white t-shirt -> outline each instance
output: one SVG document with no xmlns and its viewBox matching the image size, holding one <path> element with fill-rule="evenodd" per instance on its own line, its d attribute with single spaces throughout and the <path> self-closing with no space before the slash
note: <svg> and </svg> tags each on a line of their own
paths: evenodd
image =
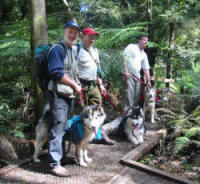
<svg viewBox="0 0 200 184">
<path fill-rule="evenodd" d="M 124 50 L 123 57 L 124 55 L 124 59 L 127 65 L 128 69 L 129 72 L 134 74 L 138 77 L 140 77 L 140 72 L 142 67 L 143 70 L 148 70 L 150 68 L 148 60 L 146 53 L 142 50 L 140 49 L 138 44 L 129 44 Z"/>
<path fill-rule="evenodd" d="M 97 66 L 98 66 L 100 62 L 99 59 L 99 55 L 97 49 L 96 49 L 92 47 L 89 49 L 83 48 L 83 45 L 81 44 L 80 50 L 77 57 L 78 61 L 79 78 L 80 78 L 87 81 L 95 80 L 96 82 L 97 78 Z"/>
</svg>

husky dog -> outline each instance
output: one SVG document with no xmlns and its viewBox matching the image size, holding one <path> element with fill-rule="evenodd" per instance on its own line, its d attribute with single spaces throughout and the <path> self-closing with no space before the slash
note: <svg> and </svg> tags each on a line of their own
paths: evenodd
<svg viewBox="0 0 200 184">
<path fill-rule="evenodd" d="M 35 163 L 39 163 L 40 161 L 40 159 L 38 159 L 38 155 L 40 151 L 40 150 L 45 143 L 47 142 L 48 138 L 48 131 L 50 124 L 49 113 L 50 109 L 50 105 L 47 103 L 44 108 L 43 111 L 42 117 L 39 120 L 38 125 L 37 125 L 35 130 L 36 132 L 36 138 L 34 154 L 33 156 L 34 160 Z"/>
<path fill-rule="evenodd" d="M 88 106 L 83 109 L 82 117 L 83 117 L 82 123 L 84 134 L 83 132 L 83 137 L 80 141 L 73 143 L 76 144 L 77 150 L 77 155 L 79 159 L 79 162 L 81 166 L 87 167 L 87 163 L 88 163 L 92 162 L 92 158 L 89 158 L 88 155 L 87 147 L 89 142 L 95 137 L 99 128 L 103 123 L 106 117 L 106 116 L 103 109 L 100 105 L 98 106 Z M 47 104 L 44 109 L 43 115 L 39 121 L 39 123 L 36 127 L 36 139 L 34 157 L 34 162 L 37 163 L 41 161 L 38 158 L 38 156 L 39 152 L 43 145 L 47 142 L 48 136 L 48 129 L 50 125 L 49 115 L 49 111 L 50 109 L 49 104 Z"/>
<path fill-rule="evenodd" d="M 119 129 L 123 136 L 124 134 L 126 138 L 135 145 L 137 145 L 143 142 L 144 140 L 144 135 L 146 130 L 145 129 L 144 119 L 144 115 L 142 110 L 143 109 L 138 106 L 136 107 L 132 107 L 132 112 L 123 117 L 122 122 L 121 120 Z"/>
<path fill-rule="evenodd" d="M 144 96 L 145 96 L 144 106 L 144 110 L 145 120 L 152 122 L 150 123 L 155 123 L 155 119 L 156 115 L 155 108 L 156 92 L 156 89 L 154 87 L 152 88 L 148 86 L 145 87 L 145 92 Z"/>
<path fill-rule="evenodd" d="M 76 144 L 77 148 L 77 152 L 79 160 L 81 166 L 87 167 L 87 163 L 88 163 L 92 162 L 92 158 L 89 158 L 88 155 L 87 147 L 89 142 L 95 137 L 99 128 L 103 123 L 106 117 L 106 116 L 102 107 L 102 106 L 98 105 L 100 106 L 87 106 L 83 111 L 83 120 L 84 136 L 82 140 Z"/>
</svg>

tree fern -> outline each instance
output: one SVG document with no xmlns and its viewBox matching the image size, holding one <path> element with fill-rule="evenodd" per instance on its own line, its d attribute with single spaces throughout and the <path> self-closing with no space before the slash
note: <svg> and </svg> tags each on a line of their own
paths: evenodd
<svg viewBox="0 0 200 184">
<path fill-rule="evenodd" d="M 186 130 L 184 135 L 188 138 L 190 138 L 196 135 L 200 132 L 199 127 L 193 127 L 191 128 Z"/>
<path fill-rule="evenodd" d="M 142 34 L 148 34 L 143 31 L 145 27 L 148 23 L 144 23 L 146 22 L 142 23 L 139 23 L 131 24 L 125 27 L 121 28 L 109 28 L 105 29 L 101 28 L 97 29 L 99 33 L 100 31 L 101 37 L 97 40 L 95 45 L 99 48 L 105 48 L 103 49 L 114 48 L 121 48 L 125 47 L 128 43 L 133 43 L 137 41 L 136 37 Z"/>
<path fill-rule="evenodd" d="M 175 139 L 175 153 L 177 153 L 186 146 L 188 145 L 189 141 L 190 140 L 186 137 L 179 137 Z"/>
</svg>

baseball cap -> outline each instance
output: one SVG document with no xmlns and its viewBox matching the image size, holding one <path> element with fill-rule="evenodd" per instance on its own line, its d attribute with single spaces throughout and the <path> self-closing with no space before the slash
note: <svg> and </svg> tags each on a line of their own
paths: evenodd
<svg viewBox="0 0 200 184">
<path fill-rule="evenodd" d="M 82 33 L 83 35 L 87 34 L 90 35 L 94 35 L 99 36 L 99 33 L 94 30 L 94 29 L 90 27 L 86 27 L 88 28 L 83 29 Z"/>
<path fill-rule="evenodd" d="M 79 32 L 80 30 L 80 26 L 75 22 L 69 21 L 71 22 L 67 22 L 64 26 L 64 28 L 69 28 L 70 27 L 78 29 Z"/>
</svg>

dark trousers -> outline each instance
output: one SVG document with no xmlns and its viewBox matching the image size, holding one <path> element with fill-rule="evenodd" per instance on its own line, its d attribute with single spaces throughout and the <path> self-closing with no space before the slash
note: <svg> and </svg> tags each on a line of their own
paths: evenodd
<svg viewBox="0 0 200 184">
<path fill-rule="evenodd" d="M 70 112 L 71 112 L 73 107 L 74 99 L 66 98 L 59 96 L 54 92 L 49 91 L 48 94 L 48 99 L 50 106 L 50 113 L 51 123 L 49 131 L 48 140 L 48 149 L 49 163 L 50 167 L 60 166 L 60 161 L 62 158 L 65 151 L 63 147 L 63 137 L 65 133 L 65 130 L 66 122 L 69 117 L 68 117 Z"/>
</svg>

